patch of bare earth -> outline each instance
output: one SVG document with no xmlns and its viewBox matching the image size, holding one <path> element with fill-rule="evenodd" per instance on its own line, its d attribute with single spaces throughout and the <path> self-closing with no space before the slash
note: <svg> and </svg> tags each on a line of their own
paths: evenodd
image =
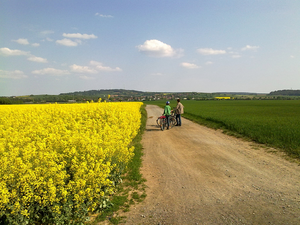
<svg viewBox="0 0 300 225">
<path fill-rule="evenodd" d="M 221 132 L 201 126 L 182 118 L 182 126 L 163 131 L 156 126 L 156 118 L 162 113 L 162 109 L 156 106 L 147 105 L 148 118 L 147 125 L 142 142 L 144 150 L 142 173 L 147 180 L 147 197 L 142 203 L 132 206 L 129 212 L 125 213 L 126 219 L 126 224 L 227 224 L 300 224 L 300 166 L 296 163 L 291 162 L 276 154 L 269 153 L 265 148 L 253 147 L 253 143 L 225 135 Z"/>
</svg>

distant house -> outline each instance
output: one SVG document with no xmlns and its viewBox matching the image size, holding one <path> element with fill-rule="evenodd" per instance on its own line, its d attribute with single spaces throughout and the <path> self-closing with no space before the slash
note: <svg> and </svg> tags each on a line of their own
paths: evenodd
<svg viewBox="0 0 300 225">
<path fill-rule="evenodd" d="M 75 103 L 77 101 L 75 100 L 68 100 L 69 103 Z"/>
<path fill-rule="evenodd" d="M 231 99 L 231 97 L 215 97 L 215 99 L 220 99 L 218 100 L 227 99 Z"/>
</svg>

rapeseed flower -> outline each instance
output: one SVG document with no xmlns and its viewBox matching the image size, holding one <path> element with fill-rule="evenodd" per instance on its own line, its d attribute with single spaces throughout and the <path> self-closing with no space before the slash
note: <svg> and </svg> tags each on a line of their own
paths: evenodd
<svg viewBox="0 0 300 225">
<path fill-rule="evenodd" d="M 114 192 L 114 185 L 129 161 L 133 156 L 133 147 L 129 147 L 131 142 L 138 132 L 141 118 L 140 109 L 142 103 L 101 103 L 101 98 L 98 103 L 80 104 L 20 105 L 8 106 L 0 106 L 0 218 L 5 215 L 10 224 L 22 224 L 38 222 L 60 224 L 83 221 L 88 212 L 101 209 L 106 201 L 108 196 Z"/>
</svg>

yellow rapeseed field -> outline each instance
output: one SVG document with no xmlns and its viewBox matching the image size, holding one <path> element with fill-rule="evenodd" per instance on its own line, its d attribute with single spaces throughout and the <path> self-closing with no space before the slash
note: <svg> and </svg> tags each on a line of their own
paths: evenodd
<svg viewBox="0 0 300 225">
<path fill-rule="evenodd" d="M 66 224 L 71 223 L 78 224 L 85 220 L 88 213 L 103 209 L 107 203 L 107 196 L 113 193 L 115 185 L 121 172 L 133 155 L 133 148 L 129 145 L 140 129 L 141 117 L 140 108 L 143 103 L 87 103 L 83 104 L 61 104 L 0 106 L 0 223 L 3 218 L 11 224 L 24 224 L 39 223 Z"/>
</svg>

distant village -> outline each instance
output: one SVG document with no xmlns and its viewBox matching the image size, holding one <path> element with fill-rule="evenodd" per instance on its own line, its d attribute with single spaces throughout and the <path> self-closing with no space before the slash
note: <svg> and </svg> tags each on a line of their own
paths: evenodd
<svg viewBox="0 0 300 225">
<path fill-rule="evenodd" d="M 67 103 L 96 102 L 100 99 L 103 101 L 117 102 L 132 101 L 147 101 L 170 100 L 174 100 L 179 98 L 183 100 L 195 100 L 199 101 L 204 100 L 287 100 L 296 99 L 300 100 L 300 90 L 286 90 L 276 91 L 269 93 L 258 93 L 236 92 L 202 93 L 204 92 L 169 92 L 165 93 L 157 92 L 146 92 L 130 90 L 116 89 L 109 89 L 107 90 L 94 90 L 77 92 L 67 93 L 62 93 L 58 95 L 36 95 L 20 96 L 0 97 L 0 104 L 20 104 L 49 103 L 58 102 Z"/>
</svg>

